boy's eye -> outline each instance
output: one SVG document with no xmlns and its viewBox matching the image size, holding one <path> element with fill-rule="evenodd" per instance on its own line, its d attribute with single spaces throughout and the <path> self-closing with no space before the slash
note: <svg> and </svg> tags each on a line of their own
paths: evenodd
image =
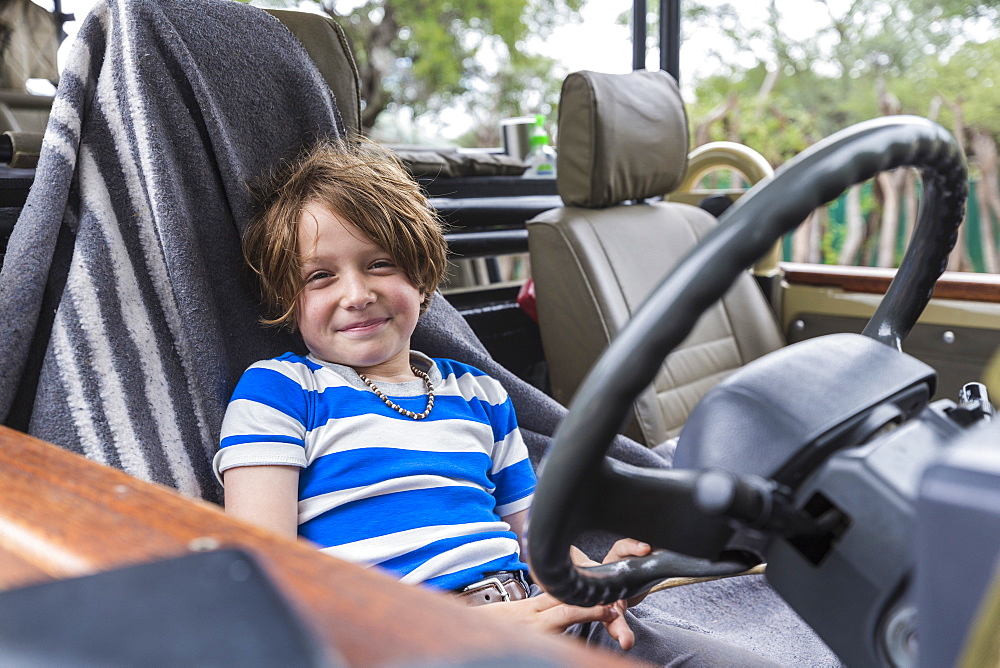
<svg viewBox="0 0 1000 668">
<path fill-rule="evenodd" d="M 333 275 L 328 272 L 318 271 L 309 275 L 306 280 L 307 283 L 328 278 Z"/>
<path fill-rule="evenodd" d="M 384 259 L 378 260 L 372 263 L 371 268 L 374 269 L 392 268 L 396 266 L 391 260 Z"/>
</svg>

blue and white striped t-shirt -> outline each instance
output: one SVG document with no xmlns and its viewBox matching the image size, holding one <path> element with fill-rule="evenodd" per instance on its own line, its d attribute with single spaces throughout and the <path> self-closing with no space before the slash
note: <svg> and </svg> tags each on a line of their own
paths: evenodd
<svg viewBox="0 0 1000 668">
<path fill-rule="evenodd" d="M 299 465 L 298 534 L 318 544 L 324 552 L 361 564 L 385 568 L 404 581 L 453 590 L 482 579 L 485 574 L 502 570 L 524 570 L 515 535 L 500 518 L 530 507 L 536 481 L 509 397 L 497 381 L 471 366 L 447 359 L 431 359 L 413 351 L 410 362 L 428 372 L 434 387 L 435 405 L 429 417 L 418 422 L 395 411 L 375 395 L 350 368 L 290 353 L 252 365 L 239 380 L 225 416 L 215 467 L 219 475 L 228 468 L 250 465 Z M 398 405 L 418 413 L 426 408 L 426 389 L 422 380 L 378 386 Z"/>
</svg>

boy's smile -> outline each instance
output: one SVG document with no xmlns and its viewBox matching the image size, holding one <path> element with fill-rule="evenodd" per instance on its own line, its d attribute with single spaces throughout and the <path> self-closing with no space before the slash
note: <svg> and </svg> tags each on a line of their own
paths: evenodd
<svg viewBox="0 0 1000 668">
<path fill-rule="evenodd" d="M 366 238 L 356 226 L 321 205 L 310 203 L 305 207 L 298 220 L 298 250 L 300 254 L 303 286 L 298 306 L 297 325 L 310 352 L 319 359 L 349 366 L 371 378 L 386 381 L 402 381 L 414 378 L 409 363 L 410 337 L 415 327 L 424 297 L 386 251 Z"/>
<path fill-rule="evenodd" d="M 356 323 L 340 328 L 341 332 L 348 335 L 352 335 L 365 336 L 373 332 L 389 320 L 385 318 L 379 318 Z"/>
</svg>

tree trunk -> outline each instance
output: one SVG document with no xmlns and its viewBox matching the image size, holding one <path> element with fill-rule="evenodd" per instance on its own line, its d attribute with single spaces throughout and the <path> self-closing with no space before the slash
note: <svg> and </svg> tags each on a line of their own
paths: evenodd
<svg viewBox="0 0 1000 668">
<path fill-rule="evenodd" d="M 808 218 L 793 231 L 792 236 L 792 262 L 809 262 L 810 229 L 813 213 Z"/>
<path fill-rule="evenodd" d="M 811 216 L 808 223 L 810 231 L 810 262 L 823 263 L 825 260 L 822 250 L 823 239 L 828 226 L 828 211 L 826 207 L 822 206 L 815 210 Z"/>
<path fill-rule="evenodd" d="M 888 91 L 884 75 L 880 73 L 876 80 L 876 89 L 880 113 L 884 116 L 895 115 L 901 113 L 901 104 L 898 98 Z"/>
<path fill-rule="evenodd" d="M 917 173 L 910 167 L 906 172 L 903 190 L 903 204 L 905 208 L 905 217 L 904 244 L 908 247 L 913 231 L 918 213 L 919 201 L 917 189 Z"/>
<path fill-rule="evenodd" d="M 998 262 L 998 250 L 993 231 L 993 217 L 1000 221 L 1000 187 L 997 182 L 1000 177 L 1000 159 L 995 141 L 990 134 L 978 129 L 972 132 L 972 152 L 980 169 L 981 177 L 979 192 L 980 228 L 980 236 L 985 272 L 996 273 L 1000 270 L 1000 262 Z"/>
<path fill-rule="evenodd" d="M 908 172 L 908 168 L 897 168 L 888 172 L 881 172 L 875 177 L 881 193 L 881 219 L 877 257 L 877 267 L 896 267 L 896 253 L 899 225 L 901 192 Z"/>
<path fill-rule="evenodd" d="M 713 124 L 723 119 L 737 108 L 738 99 L 735 93 L 731 93 L 724 103 L 713 109 L 695 129 L 695 146 L 700 146 L 710 142 L 710 129 Z"/>
<path fill-rule="evenodd" d="M 873 211 L 864 217 L 864 236 L 861 243 L 861 251 L 857 265 L 867 267 L 874 266 L 874 256 L 877 251 L 877 243 L 872 240 L 877 238 L 879 223 L 879 216 L 877 211 Z"/>
<path fill-rule="evenodd" d="M 955 271 L 969 271 L 972 267 L 968 249 L 967 234 L 968 216 L 967 208 L 963 213 L 963 219 L 959 229 L 955 248 L 949 257 L 948 264 L 948 270 Z M 961 98 L 951 105 L 954 119 L 954 135 L 964 155 L 968 156 L 965 139 L 966 131 L 964 124 L 964 110 Z"/>
<path fill-rule="evenodd" d="M 757 94 L 757 98 L 760 103 L 757 109 L 764 109 L 764 103 L 770 96 L 779 78 L 780 72 L 780 65 L 776 65 L 773 69 L 769 69 L 761 86 Z"/>
<path fill-rule="evenodd" d="M 898 168 L 891 171 L 878 174 L 875 179 L 880 194 L 881 216 L 876 261 L 878 267 L 893 267 L 896 263 L 896 251 L 899 223 L 901 193 L 905 177 L 905 169 Z M 880 111 L 885 116 L 900 114 L 901 105 L 898 99 L 888 90 L 884 76 L 880 74 L 875 82 Z"/>
<path fill-rule="evenodd" d="M 859 252 L 863 243 L 865 235 L 865 221 L 861 211 L 861 188 L 858 184 L 850 188 L 847 193 L 845 212 L 845 234 L 839 258 L 837 264 L 853 266 L 857 264 Z"/>
<path fill-rule="evenodd" d="M 821 242 L 825 216 L 825 208 L 821 207 L 813 211 L 796 229 L 793 233 L 792 242 L 792 261 L 806 263 L 822 263 Z"/>
<path fill-rule="evenodd" d="M 363 102 L 361 117 L 362 133 L 368 134 L 375 123 L 377 116 L 386 109 L 390 101 L 389 96 L 382 85 L 382 80 L 395 58 L 390 47 L 398 34 L 399 28 L 393 4 L 387 0 L 383 5 L 383 16 L 381 21 L 346 31 L 349 46 L 355 57 L 359 77 L 360 97 Z M 335 3 L 323 2 L 321 4 L 325 12 L 343 25 L 343 18 L 335 11 Z"/>
</svg>

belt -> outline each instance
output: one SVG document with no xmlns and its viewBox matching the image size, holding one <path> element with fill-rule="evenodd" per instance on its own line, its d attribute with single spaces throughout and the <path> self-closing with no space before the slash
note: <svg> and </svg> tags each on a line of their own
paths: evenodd
<svg viewBox="0 0 1000 668">
<path fill-rule="evenodd" d="M 469 607 L 474 607 L 499 602 L 518 601 L 528 597 L 528 589 L 526 585 L 521 579 L 519 573 L 511 572 L 500 572 L 470 585 L 457 592 L 454 596 Z"/>
</svg>

